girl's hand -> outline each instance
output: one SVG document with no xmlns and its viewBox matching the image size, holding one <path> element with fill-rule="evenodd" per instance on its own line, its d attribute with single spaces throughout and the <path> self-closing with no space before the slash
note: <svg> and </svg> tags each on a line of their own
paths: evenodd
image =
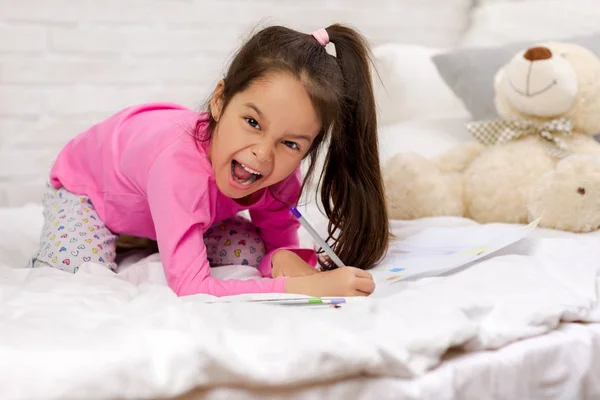
<svg viewBox="0 0 600 400">
<path fill-rule="evenodd" d="M 325 297 L 338 296 L 342 297 L 357 296 L 369 296 L 375 289 L 375 283 L 370 273 L 366 271 L 353 267 L 343 267 L 337 269 L 307 276 L 293 277 L 288 279 L 286 285 L 286 293 L 302 294 L 310 296 L 321 297 Z"/>
<path fill-rule="evenodd" d="M 319 271 L 299 257 L 296 253 L 286 250 L 280 250 L 275 253 L 272 258 L 272 274 L 273 278 L 284 276 L 291 277 L 299 277 L 317 274 Z"/>
</svg>

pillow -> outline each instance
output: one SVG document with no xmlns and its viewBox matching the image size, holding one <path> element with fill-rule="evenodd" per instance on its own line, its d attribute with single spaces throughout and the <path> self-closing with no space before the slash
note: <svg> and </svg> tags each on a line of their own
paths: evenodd
<svg viewBox="0 0 600 400">
<path fill-rule="evenodd" d="M 494 103 L 494 93 L 493 82 L 496 72 L 519 51 L 540 42 L 538 41 L 522 41 L 495 47 L 483 47 L 461 48 L 441 54 L 432 55 L 432 60 L 444 81 L 460 99 L 468 110 L 472 118 L 476 120 L 487 119 L 493 119 L 498 117 Z M 566 38 L 560 40 L 580 44 L 600 56 L 600 33 L 595 35 Z"/>
<path fill-rule="evenodd" d="M 495 46 L 524 41 L 536 42 L 561 39 L 600 32 L 600 8 L 598 0 L 539 0 L 517 1 L 500 1 L 480 0 L 480 4 L 471 11 L 471 22 L 470 26 L 461 39 L 460 46 L 466 47 L 485 46 Z"/>
<path fill-rule="evenodd" d="M 379 131 L 379 148 L 381 165 L 386 165 L 396 154 L 412 152 L 431 159 L 462 144 L 472 141 L 470 133 L 465 129 L 464 125 L 468 118 L 466 111 L 461 114 L 444 116 L 436 115 L 430 118 L 421 118 L 382 127 Z"/>
<path fill-rule="evenodd" d="M 373 49 L 374 62 L 376 69 L 373 74 L 374 93 L 378 109 L 378 126 L 384 126 L 428 115 L 434 113 L 446 112 L 450 113 L 463 110 L 463 106 L 446 85 L 438 73 L 431 59 L 432 55 L 438 54 L 441 50 L 424 46 L 393 43 L 378 46 Z"/>
<path fill-rule="evenodd" d="M 460 112 L 450 115 L 438 114 L 421 118 L 417 118 L 380 127 L 378 133 L 380 162 L 382 166 L 389 162 L 394 156 L 400 153 L 416 153 L 426 158 L 434 158 L 462 144 L 467 143 L 473 140 L 471 134 L 463 127 L 468 119 L 468 112 L 463 108 Z M 318 188 L 315 181 L 311 181 L 307 186 L 301 202 L 314 202 L 314 193 Z M 324 161 L 323 152 L 316 162 L 315 179 L 323 167 Z M 308 162 L 304 161 L 301 166 L 304 177 L 308 168 Z"/>
</svg>

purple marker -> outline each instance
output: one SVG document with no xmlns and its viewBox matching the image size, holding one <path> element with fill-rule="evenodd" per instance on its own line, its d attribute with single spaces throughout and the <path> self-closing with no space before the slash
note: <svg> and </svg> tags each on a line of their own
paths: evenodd
<svg viewBox="0 0 600 400">
<path fill-rule="evenodd" d="M 301 224 L 309 233 L 313 238 L 321 247 L 325 252 L 338 267 L 344 267 L 345 265 L 322 238 L 318 234 L 306 220 L 294 205 L 290 209 L 293 215 L 298 219 Z"/>
</svg>

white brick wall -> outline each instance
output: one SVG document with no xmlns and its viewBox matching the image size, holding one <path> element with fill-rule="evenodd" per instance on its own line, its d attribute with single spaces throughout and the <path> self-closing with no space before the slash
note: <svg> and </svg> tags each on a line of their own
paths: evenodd
<svg viewBox="0 0 600 400">
<path fill-rule="evenodd" d="M 154 100 L 174 101 L 197 109 L 202 105 L 226 64 L 227 59 L 256 24 L 283 24 L 306 32 L 336 22 L 348 23 L 358 28 L 375 44 L 391 41 L 443 46 L 453 45 L 466 27 L 470 0 L 198 0 L 0 0 L 0 206 L 16 205 L 39 200 L 51 160 L 68 140 L 89 125 L 127 105 Z"/>
</svg>

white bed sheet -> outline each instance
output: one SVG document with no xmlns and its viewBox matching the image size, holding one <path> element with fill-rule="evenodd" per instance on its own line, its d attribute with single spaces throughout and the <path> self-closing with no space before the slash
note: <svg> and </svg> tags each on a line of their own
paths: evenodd
<svg viewBox="0 0 600 400">
<path fill-rule="evenodd" d="M 118 277 L 94 263 L 73 275 L 50 269 L 18 269 L 33 248 L 41 218 L 38 205 L 20 209 L 0 210 L 0 377 L 0 392 L 10 398 L 88 398 L 92 392 L 97 398 L 163 398 L 187 393 L 187 397 L 232 398 L 342 398 L 359 394 L 361 398 L 454 399 L 474 398 L 584 398 L 584 393 L 600 393 L 598 356 L 600 348 L 600 324 L 568 324 L 556 331 L 566 320 L 600 321 L 597 303 L 597 279 L 600 266 L 599 234 L 577 235 L 541 230 L 526 240 L 470 268 L 450 276 L 398 284 L 396 296 L 358 300 L 341 309 L 287 309 L 243 303 L 208 305 L 203 303 L 209 296 L 176 297 L 164 286 L 164 277 L 156 255 L 129 264 Z M 437 218 L 394 223 L 394 232 L 402 238 L 429 226 L 456 226 L 473 223 L 460 218 Z M 214 269 L 217 277 L 257 278 L 253 269 L 241 267 Z M 447 350 L 457 347 L 469 354 L 447 360 Z M 7 241 L 16 246 L 7 252 Z"/>
</svg>

